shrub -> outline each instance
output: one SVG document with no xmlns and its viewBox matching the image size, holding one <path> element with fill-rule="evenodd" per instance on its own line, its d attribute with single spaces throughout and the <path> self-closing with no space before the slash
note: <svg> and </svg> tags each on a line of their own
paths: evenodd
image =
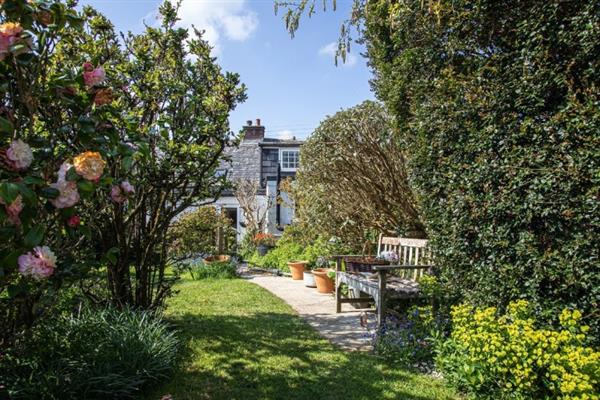
<svg viewBox="0 0 600 400">
<path fill-rule="evenodd" d="M 522 1 L 443 1 L 427 7 L 421 0 L 404 2 L 369 1 L 364 28 L 369 58 L 375 72 L 374 87 L 378 96 L 393 113 L 406 151 L 412 186 L 416 191 L 427 230 L 448 284 L 469 301 L 478 305 L 498 304 L 503 308 L 512 300 L 526 298 L 558 326 L 558 316 L 564 307 L 578 308 L 600 344 L 600 276 L 598 272 L 600 223 L 599 192 L 600 154 L 598 147 L 600 136 L 600 49 L 598 39 L 600 18 L 597 1 L 566 2 L 541 0 Z"/>
<path fill-rule="evenodd" d="M 213 262 L 209 263 L 201 262 L 195 262 L 188 265 L 188 270 L 193 280 L 212 279 L 229 279 L 237 277 L 237 267 L 235 263 L 231 262 Z"/>
<path fill-rule="evenodd" d="M 271 247 L 276 245 L 276 239 L 273 234 L 267 233 L 258 233 L 254 235 L 253 239 L 253 243 L 257 246 L 269 246 Z"/>
<path fill-rule="evenodd" d="M 388 316 L 383 325 L 374 335 L 373 340 L 374 351 L 378 354 L 406 365 L 430 369 L 433 363 L 435 351 L 435 340 L 444 324 L 435 314 L 432 306 L 418 306 L 414 305 L 397 316 Z"/>
<path fill-rule="evenodd" d="M 236 232 L 231 224 L 231 220 L 224 214 L 219 213 L 214 207 L 209 206 L 205 206 L 185 214 L 175 222 L 172 225 L 169 229 L 170 253 L 176 257 L 183 257 L 188 258 L 200 256 L 220 254 L 229 254 L 236 242 Z M 221 240 L 221 249 L 219 245 L 219 239 Z"/>
<path fill-rule="evenodd" d="M 581 315 L 580 311 L 563 310 L 559 317 L 561 329 L 555 330 L 537 327 L 529 302 L 522 300 L 510 303 L 505 315 L 499 316 L 496 308 L 476 308 L 466 305 L 456 306 L 452 312 L 453 331 L 450 338 L 441 346 L 437 361 L 446 378 L 457 387 L 483 399 L 597 399 L 600 392 L 600 353 L 585 345 L 589 327 L 580 323 Z"/>
<path fill-rule="evenodd" d="M 164 323 L 147 312 L 109 309 L 102 310 L 84 309 L 79 316 L 69 315 L 46 321 L 35 328 L 0 360 L 0 368 L 11 398 L 16 399 L 82 399 L 133 398 L 146 383 L 165 378 L 176 362 L 178 342 L 173 332 L 169 331 Z"/>
</svg>

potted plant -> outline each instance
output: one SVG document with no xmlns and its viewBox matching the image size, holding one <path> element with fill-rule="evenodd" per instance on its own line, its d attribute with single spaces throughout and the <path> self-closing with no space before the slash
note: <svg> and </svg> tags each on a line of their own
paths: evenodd
<svg viewBox="0 0 600 400">
<path fill-rule="evenodd" d="M 304 271 L 304 278 L 303 278 L 305 286 L 309 287 L 314 288 L 316 287 L 316 283 L 315 278 L 311 270 L 313 266 L 313 263 L 308 263 L 306 267 L 308 269 Z M 328 261 L 323 257 L 318 257 L 314 263 L 314 267 L 319 268 L 328 267 Z"/>
<path fill-rule="evenodd" d="M 344 258 L 346 266 L 346 272 L 356 273 L 369 272 L 367 273 L 373 272 L 373 267 L 379 265 L 388 265 L 393 262 L 397 262 L 399 258 L 397 253 L 392 251 L 386 251 L 377 256 L 348 256 Z"/>
<path fill-rule="evenodd" d="M 335 271 L 329 268 L 316 268 L 312 273 L 315 279 L 316 286 L 319 293 L 331 293 L 334 291 L 334 287 Z"/>
<path fill-rule="evenodd" d="M 254 236 L 253 241 L 257 248 L 258 254 L 261 256 L 265 256 L 271 248 L 275 247 L 276 239 L 272 234 L 268 233 L 258 233 Z"/>
<path fill-rule="evenodd" d="M 208 256 L 203 259 L 204 263 L 208 265 L 212 263 L 222 263 L 229 262 L 232 258 L 228 255 L 218 255 L 214 256 Z"/>
<path fill-rule="evenodd" d="M 294 280 L 303 280 L 303 274 L 305 270 L 308 263 L 309 262 L 305 261 L 294 260 L 288 262 L 288 266 L 291 272 L 292 278 Z"/>
</svg>

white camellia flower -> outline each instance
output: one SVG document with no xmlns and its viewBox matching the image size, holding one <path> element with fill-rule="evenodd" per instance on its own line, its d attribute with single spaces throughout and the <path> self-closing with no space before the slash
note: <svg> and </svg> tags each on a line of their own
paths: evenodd
<svg viewBox="0 0 600 400">
<path fill-rule="evenodd" d="M 17 139 L 12 142 L 6 152 L 7 157 L 10 161 L 15 169 L 19 170 L 23 170 L 28 168 L 31 164 L 33 160 L 33 154 L 31 149 L 29 145 L 21 140 Z"/>
</svg>

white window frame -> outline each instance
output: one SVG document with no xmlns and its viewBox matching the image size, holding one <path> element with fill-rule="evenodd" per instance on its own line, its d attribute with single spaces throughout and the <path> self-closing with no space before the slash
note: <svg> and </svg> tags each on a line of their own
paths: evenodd
<svg viewBox="0 0 600 400">
<path fill-rule="evenodd" d="M 298 155 L 298 166 L 300 162 L 300 149 L 298 148 L 280 148 L 279 151 L 279 162 L 281 169 L 281 171 L 286 172 L 293 172 L 297 171 L 298 167 L 294 168 L 285 168 L 283 164 L 283 153 L 286 152 L 296 152 Z"/>
</svg>

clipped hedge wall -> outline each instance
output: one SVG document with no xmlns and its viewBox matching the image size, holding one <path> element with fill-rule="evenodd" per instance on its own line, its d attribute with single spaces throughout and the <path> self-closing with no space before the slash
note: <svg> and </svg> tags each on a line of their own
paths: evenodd
<svg viewBox="0 0 600 400">
<path fill-rule="evenodd" d="M 542 316 L 558 325 L 559 312 L 567 306 L 583 310 L 582 322 L 589 325 L 597 341 L 600 337 L 600 245 L 600 41 L 600 2 L 528 1 L 447 1 L 425 2 L 413 0 L 397 3 L 386 1 L 366 1 L 365 37 L 375 76 L 373 86 L 395 118 L 407 152 L 412 184 L 417 193 L 428 232 L 449 288 L 473 303 L 506 306 L 511 300 L 527 298 Z"/>
</svg>

